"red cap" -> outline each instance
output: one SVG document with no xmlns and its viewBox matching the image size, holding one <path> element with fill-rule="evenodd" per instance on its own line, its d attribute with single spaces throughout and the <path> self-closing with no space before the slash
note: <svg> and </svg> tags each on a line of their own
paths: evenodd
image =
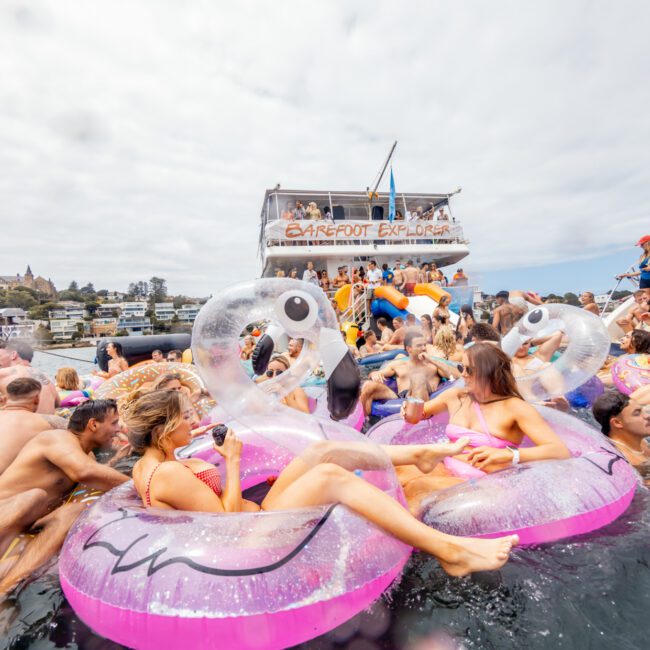
<svg viewBox="0 0 650 650">
<path fill-rule="evenodd" d="M 649 242 L 650 240 L 650 235 L 646 235 L 646 236 L 641 237 L 637 243 L 636 246 L 641 246 L 647 242 Z"/>
</svg>

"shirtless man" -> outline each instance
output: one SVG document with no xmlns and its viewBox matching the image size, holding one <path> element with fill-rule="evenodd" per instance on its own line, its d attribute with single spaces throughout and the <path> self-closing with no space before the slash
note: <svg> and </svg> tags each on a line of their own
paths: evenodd
<svg viewBox="0 0 650 650">
<path fill-rule="evenodd" d="M 394 318 L 392 322 L 394 330 L 390 338 L 387 343 L 383 344 L 383 349 L 386 350 L 400 349 L 404 347 L 404 340 L 406 332 L 406 329 L 404 325 L 404 320 L 399 316 Z"/>
<path fill-rule="evenodd" d="M 42 385 L 37 412 L 51 415 L 55 413 L 55 408 L 59 406 L 60 400 L 55 384 L 43 373 L 31 367 L 31 360 L 33 356 L 33 350 L 26 342 L 0 341 L 0 404 L 6 400 L 6 385 L 17 378 L 26 377 L 35 379 Z"/>
<path fill-rule="evenodd" d="M 420 273 L 418 269 L 413 266 L 413 261 L 409 259 L 406 263 L 406 266 L 403 272 L 405 282 L 404 285 L 404 291 L 405 295 L 410 296 L 414 295 L 415 286 L 418 282 Z"/>
<path fill-rule="evenodd" d="M 6 388 L 7 400 L 0 413 L 0 475 L 11 464 L 25 444 L 31 440 L 36 434 L 52 428 L 51 424 L 42 416 L 35 413 L 38 407 L 41 388 L 41 384 L 36 380 L 26 377 L 22 377 L 9 382 Z"/>
<path fill-rule="evenodd" d="M 351 284 L 349 278 L 345 270 L 345 267 L 339 267 L 337 276 L 331 281 L 331 285 L 333 289 L 337 289 L 342 287 L 347 284 Z"/>
<path fill-rule="evenodd" d="M 361 358 L 367 357 L 367 356 L 379 353 L 383 350 L 378 342 L 376 334 L 373 330 L 369 329 L 363 333 L 365 341 L 364 345 L 361 346 L 359 350 L 359 354 Z"/>
<path fill-rule="evenodd" d="M 369 380 L 363 384 L 360 399 L 366 415 L 370 415 L 373 401 L 400 398 L 405 398 L 409 396 L 417 397 L 425 401 L 429 399 L 429 395 L 437 389 L 441 378 L 449 379 L 460 375 L 446 363 L 429 358 L 426 353 L 426 341 L 420 330 L 409 329 L 405 334 L 404 344 L 410 359 L 394 361 L 381 370 L 370 373 Z M 396 376 L 398 393 L 397 394 L 384 383 L 385 379 Z"/>
<path fill-rule="evenodd" d="M 644 290 L 638 290 L 633 293 L 635 303 L 626 315 L 616 321 L 617 325 L 626 333 L 630 332 L 636 327 L 640 327 L 643 323 L 650 324 L 650 304 Z"/>
<path fill-rule="evenodd" d="M 388 326 L 388 322 L 385 317 L 381 317 L 377 319 L 377 326 L 381 333 L 380 340 L 381 345 L 389 343 L 390 340 L 393 334 L 393 330 Z"/>
<path fill-rule="evenodd" d="M 397 260 L 394 269 L 393 286 L 399 291 L 403 291 L 404 286 L 406 281 L 404 273 L 400 260 Z"/>
<path fill-rule="evenodd" d="M 303 345 L 303 340 L 296 338 L 290 338 L 288 344 L 287 353 L 291 366 L 296 362 L 302 351 Z"/>
<path fill-rule="evenodd" d="M 505 291 L 499 291 L 496 295 L 497 306 L 493 313 L 493 320 L 492 325 L 503 337 L 511 330 L 514 325 L 524 314 L 524 310 L 509 303 L 509 292 Z"/>
<path fill-rule="evenodd" d="M 583 309 L 597 316 L 600 316 L 600 311 L 595 301 L 595 295 L 591 292 L 585 291 L 580 295 L 579 300 Z"/>
<path fill-rule="evenodd" d="M 650 436 L 650 404 L 642 404 L 642 400 L 637 399 L 639 390 L 629 397 L 617 391 L 609 390 L 596 399 L 592 408 L 594 417 L 601 426 L 602 433 L 610 438 L 610 440 L 628 461 L 633 466 L 643 475 L 645 479 L 650 479 L 650 456 L 647 446 L 643 446 L 644 437 Z"/>
<path fill-rule="evenodd" d="M 28 442 L 0 477 L 0 588 L 0 593 L 6 592 L 49 559 L 60 547 L 70 527 L 85 505 L 80 503 L 60 504 L 77 482 L 101 490 L 108 490 L 129 480 L 126 476 L 108 466 L 97 463 L 91 455 L 91 449 L 107 445 L 120 430 L 120 421 L 115 400 L 94 400 L 78 406 L 70 418 L 68 430 L 48 430 L 38 434 Z M 11 550 L 16 543 L 16 537 L 31 530 L 40 529 L 40 533 L 22 545 L 19 555 Z"/>
</svg>

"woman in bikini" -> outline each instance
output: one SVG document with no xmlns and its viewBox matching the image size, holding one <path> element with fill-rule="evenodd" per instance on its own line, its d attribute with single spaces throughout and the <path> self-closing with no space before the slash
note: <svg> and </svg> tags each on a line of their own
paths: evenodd
<svg viewBox="0 0 650 650">
<path fill-rule="evenodd" d="M 507 561 L 511 548 L 519 542 L 516 535 L 491 540 L 456 537 L 441 533 L 420 522 L 390 496 L 353 473 L 357 467 L 377 468 L 377 457 L 368 443 L 335 443 L 324 440 L 310 446 L 282 471 L 261 504 L 262 511 L 284 510 L 339 503 L 408 544 L 436 556 L 446 571 L 453 575 L 465 575 L 474 571 L 497 569 Z M 136 489 L 146 507 L 221 513 L 260 509 L 255 505 L 242 499 L 239 471 L 242 444 L 230 429 L 223 444 L 215 449 L 225 458 L 227 479 L 223 487 L 215 467 L 197 459 L 178 461 L 175 456 L 175 449 L 190 443 L 191 414 L 186 399 L 179 392 L 155 392 L 143 396 L 131 405 L 126 415 L 131 443 L 144 454 L 133 468 L 133 478 Z M 384 447 L 395 465 L 416 464 L 424 471 L 429 471 L 444 457 L 459 450 L 467 441 L 463 440 L 455 445 L 421 445 Z"/>
<path fill-rule="evenodd" d="M 459 368 L 465 383 L 464 388 L 452 388 L 425 403 L 423 417 L 427 418 L 448 411 L 449 417 L 446 433 L 451 442 L 455 442 L 462 438 L 469 438 L 469 443 L 461 454 L 447 457 L 426 475 L 417 467 L 397 467 L 399 477 L 412 510 L 417 510 L 421 499 L 432 492 L 471 478 L 479 478 L 488 473 L 522 462 L 570 458 L 569 450 L 533 406 L 524 401 L 517 389 L 509 358 L 503 351 L 488 343 L 478 343 L 466 350 Z M 536 445 L 518 449 L 525 435 Z"/>
<path fill-rule="evenodd" d="M 96 370 L 91 374 L 109 379 L 122 372 L 128 369 L 128 363 L 124 356 L 121 344 L 116 342 L 111 342 L 106 347 L 106 352 L 110 358 L 108 362 L 108 371 Z"/>
</svg>

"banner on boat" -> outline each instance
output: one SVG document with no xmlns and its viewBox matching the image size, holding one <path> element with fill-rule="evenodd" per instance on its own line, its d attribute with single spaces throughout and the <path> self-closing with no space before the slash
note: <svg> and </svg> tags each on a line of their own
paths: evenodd
<svg viewBox="0 0 650 650">
<path fill-rule="evenodd" d="M 463 236 L 461 225 L 448 221 L 435 221 L 415 220 L 406 222 L 372 221 L 315 221 L 305 220 L 297 221 L 277 220 L 267 224 L 265 232 L 267 240 L 297 241 L 358 240 L 377 240 L 388 241 L 413 239 L 436 240 L 452 240 Z"/>
</svg>

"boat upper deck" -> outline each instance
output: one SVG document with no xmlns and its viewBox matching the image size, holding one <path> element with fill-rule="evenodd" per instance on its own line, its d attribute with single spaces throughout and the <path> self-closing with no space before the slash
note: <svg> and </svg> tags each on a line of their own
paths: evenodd
<svg viewBox="0 0 650 650">
<path fill-rule="evenodd" d="M 395 194 L 395 219 L 391 222 L 389 218 L 389 194 L 356 192 L 336 192 L 274 189 L 266 191 L 261 215 L 260 250 L 263 256 L 272 248 L 292 246 L 291 254 L 298 254 L 296 246 L 311 246 L 317 243 L 328 248 L 337 247 L 371 245 L 376 252 L 381 247 L 388 247 L 423 244 L 448 245 L 467 245 L 461 225 L 451 213 L 450 198 L 453 194 Z"/>
</svg>

